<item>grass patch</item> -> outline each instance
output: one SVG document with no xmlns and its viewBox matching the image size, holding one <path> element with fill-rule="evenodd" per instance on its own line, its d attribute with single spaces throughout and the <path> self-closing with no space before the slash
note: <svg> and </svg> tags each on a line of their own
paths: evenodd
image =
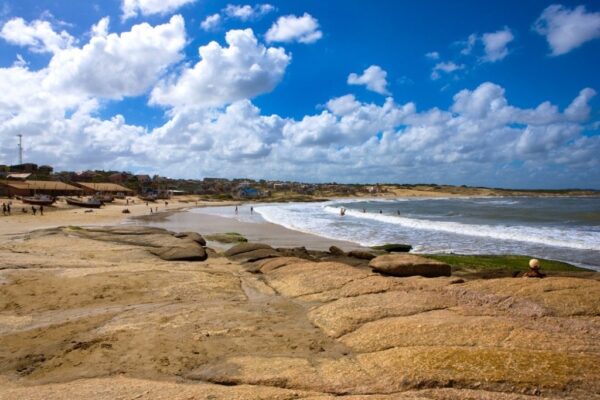
<svg viewBox="0 0 600 400">
<path fill-rule="evenodd" d="M 453 273 L 468 275 L 477 275 L 483 277 L 491 277 L 512 276 L 520 272 L 524 272 L 529 270 L 528 264 L 529 260 L 534 257 L 519 255 L 467 255 L 445 254 L 434 254 L 425 256 L 451 265 Z M 542 273 L 554 273 L 558 274 L 568 272 L 594 272 L 585 268 L 578 267 L 568 263 L 553 260 L 543 259 L 539 259 Z"/>
</svg>

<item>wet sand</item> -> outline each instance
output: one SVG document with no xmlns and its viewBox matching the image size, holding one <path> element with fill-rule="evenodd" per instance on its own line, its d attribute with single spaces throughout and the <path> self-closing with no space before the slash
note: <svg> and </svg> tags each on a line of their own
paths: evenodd
<svg viewBox="0 0 600 400">
<path fill-rule="evenodd" d="M 294 247 L 303 246 L 309 249 L 320 250 L 328 250 L 330 246 L 334 245 L 346 251 L 365 248 L 353 242 L 329 239 L 311 234 L 293 230 L 267 222 L 245 222 L 232 218 L 223 217 L 200 213 L 190 213 L 184 211 L 175 213 L 135 218 L 126 222 L 129 224 L 154 226 L 179 232 L 184 231 L 191 231 L 200 232 L 204 235 L 229 232 L 238 232 L 252 242 L 266 243 L 274 247 Z M 223 247 L 217 242 L 210 242 L 209 246 Z"/>
</svg>

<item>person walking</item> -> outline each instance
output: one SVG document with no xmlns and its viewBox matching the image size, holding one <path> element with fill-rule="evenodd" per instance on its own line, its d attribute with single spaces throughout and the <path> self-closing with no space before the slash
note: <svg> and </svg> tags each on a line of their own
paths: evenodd
<svg viewBox="0 0 600 400">
<path fill-rule="evenodd" d="M 34 207 L 36 206 L 33 206 L 31 207 L 33 215 L 35 216 L 37 211 L 38 210 Z"/>
<path fill-rule="evenodd" d="M 40 205 L 39 210 L 40 210 L 40 214 L 41 216 L 45 215 L 43 213 L 43 205 Z"/>
<path fill-rule="evenodd" d="M 7 205 L 7 211 L 8 215 L 11 215 L 11 203 L 10 201 Z"/>
<path fill-rule="evenodd" d="M 3 203 L 2 206 L 3 215 L 7 215 L 7 210 L 6 203 Z"/>
</svg>

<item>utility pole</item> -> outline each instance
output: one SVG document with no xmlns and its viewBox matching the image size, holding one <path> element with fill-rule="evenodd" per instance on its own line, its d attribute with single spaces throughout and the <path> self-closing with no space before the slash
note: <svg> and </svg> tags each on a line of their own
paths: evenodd
<svg viewBox="0 0 600 400">
<path fill-rule="evenodd" d="M 18 134 L 17 137 L 19 137 L 19 164 L 23 164 L 23 155 L 22 138 L 23 134 Z"/>
</svg>

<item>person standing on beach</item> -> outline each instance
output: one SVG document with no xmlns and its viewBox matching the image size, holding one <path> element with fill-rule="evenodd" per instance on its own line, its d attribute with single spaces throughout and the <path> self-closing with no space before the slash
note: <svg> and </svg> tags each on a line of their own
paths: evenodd
<svg viewBox="0 0 600 400">
<path fill-rule="evenodd" d="M 253 214 L 253 208 L 251 205 L 250 210 L 251 214 Z"/>
<path fill-rule="evenodd" d="M 7 211 L 8 215 L 11 215 L 11 203 L 10 201 L 7 205 Z"/>
<path fill-rule="evenodd" d="M 2 204 L 3 215 L 7 215 L 7 208 L 5 203 Z"/>
<path fill-rule="evenodd" d="M 44 215 L 43 212 L 43 205 L 40 205 L 39 211 L 40 209 L 40 215 L 43 216 Z"/>
<path fill-rule="evenodd" d="M 235 214 L 238 214 L 238 207 L 236 204 L 235 209 Z"/>
<path fill-rule="evenodd" d="M 36 206 L 33 206 L 31 207 L 33 215 L 35 216 L 37 211 L 38 210 L 34 207 Z"/>
</svg>

